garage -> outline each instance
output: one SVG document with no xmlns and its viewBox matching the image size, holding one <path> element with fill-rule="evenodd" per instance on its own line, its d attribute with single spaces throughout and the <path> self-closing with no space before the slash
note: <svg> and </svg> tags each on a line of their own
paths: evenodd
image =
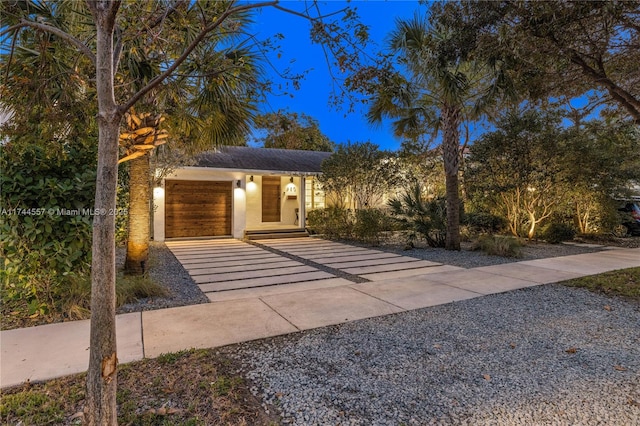
<svg viewBox="0 0 640 426">
<path fill-rule="evenodd" d="M 177 180 L 166 180 L 165 185 L 166 196 L 165 203 L 165 238 L 227 236 L 231 235 L 232 209 L 232 181 L 199 181 Z"/>
</svg>

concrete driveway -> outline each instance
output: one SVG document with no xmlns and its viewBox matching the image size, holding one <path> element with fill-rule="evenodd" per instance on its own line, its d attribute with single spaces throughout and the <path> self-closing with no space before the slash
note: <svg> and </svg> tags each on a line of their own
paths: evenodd
<svg viewBox="0 0 640 426">
<path fill-rule="evenodd" d="M 351 284 L 351 282 L 333 274 L 238 240 L 224 239 L 208 240 L 172 241 L 166 242 L 167 246 L 181 263 L 202 291 L 213 301 L 218 301 L 263 296 L 298 290 L 324 288 Z"/>
<path fill-rule="evenodd" d="M 301 238 L 297 239 L 282 239 L 258 240 L 256 243 L 296 256 L 309 261 L 372 281 L 378 281 L 390 278 L 398 278 L 442 272 L 455 268 L 443 264 L 387 252 L 324 240 L 312 238 Z"/>
</svg>

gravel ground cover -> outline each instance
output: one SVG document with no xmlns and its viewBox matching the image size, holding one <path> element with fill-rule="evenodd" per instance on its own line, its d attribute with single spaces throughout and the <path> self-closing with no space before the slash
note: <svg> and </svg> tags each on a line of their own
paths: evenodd
<svg viewBox="0 0 640 426">
<path fill-rule="evenodd" d="M 167 297 L 144 298 L 132 303 L 121 306 L 117 313 L 126 313 L 198 304 L 210 302 L 180 263 L 164 243 L 151 242 L 149 257 L 149 277 L 164 286 L 170 293 Z M 125 252 L 124 247 L 120 247 L 117 253 L 117 265 L 124 266 Z"/>
<path fill-rule="evenodd" d="M 487 266 L 529 260 L 578 254 L 600 251 L 604 247 L 587 247 L 565 244 L 551 244 L 535 241 L 526 243 L 521 249 L 522 256 L 518 258 L 489 255 L 481 251 L 471 251 L 471 242 L 461 242 L 461 251 L 448 251 L 442 248 L 436 248 L 430 247 L 425 244 L 417 244 L 415 248 L 405 249 L 406 244 L 398 238 L 392 238 L 373 249 L 385 251 L 450 265 L 468 268 Z M 348 244 L 370 247 L 353 242 L 344 242 Z"/>
<path fill-rule="evenodd" d="M 229 355 L 242 363 L 245 374 L 254 382 L 252 392 L 282 416 L 284 424 L 309 425 L 640 425 L 640 304 L 559 285 L 546 285 L 404 313 L 354 322 L 235 346 Z"/>
</svg>

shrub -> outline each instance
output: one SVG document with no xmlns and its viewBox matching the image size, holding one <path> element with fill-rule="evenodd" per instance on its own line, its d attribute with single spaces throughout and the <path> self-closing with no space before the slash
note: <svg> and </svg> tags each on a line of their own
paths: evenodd
<svg viewBox="0 0 640 426">
<path fill-rule="evenodd" d="M 383 232 L 392 230 L 391 218 L 383 211 L 379 209 L 360 209 L 355 212 L 355 223 L 353 229 L 353 235 L 355 239 L 367 243 L 377 245 L 380 243 L 380 237 Z"/>
<path fill-rule="evenodd" d="M 470 233 L 481 234 L 495 234 L 500 232 L 506 227 L 506 219 L 500 216 L 483 212 L 470 212 L 464 214 L 464 223 L 469 229 Z"/>
<path fill-rule="evenodd" d="M 521 251 L 522 244 L 517 238 L 509 236 L 493 235 L 482 235 L 474 242 L 471 248 L 473 250 L 480 250 L 490 255 L 519 258 L 522 256 Z"/>
<path fill-rule="evenodd" d="M 330 239 L 347 239 L 352 237 L 354 224 L 354 217 L 352 212 L 347 209 L 336 207 L 329 207 L 324 209 L 318 209 L 308 212 L 307 217 L 307 228 L 313 233 L 320 234 Z"/>
<path fill-rule="evenodd" d="M 95 148 L 89 142 L 69 141 L 63 147 L 46 147 L 33 143 L 8 143 L 0 147 L 0 180 L 1 190 L 0 254 L 5 263 L 0 274 L 3 301 L 24 301 L 29 307 L 29 314 L 44 314 L 48 303 L 68 285 L 73 276 L 85 274 L 89 270 L 91 251 L 92 217 L 90 213 L 93 206 L 95 186 Z"/>
<path fill-rule="evenodd" d="M 395 199 L 388 201 L 392 212 L 392 216 L 399 224 L 404 229 L 409 231 L 409 243 L 419 237 L 424 238 L 429 246 L 434 247 L 444 247 L 446 238 L 446 204 L 444 198 L 438 197 L 432 200 L 424 200 L 422 196 L 422 188 L 418 183 L 411 188 L 399 199 Z"/>
<path fill-rule="evenodd" d="M 572 226 L 565 223 L 557 222 L 553 222 L 548 225 L 543 229 L 541 234 L 541 238 L 548 242 L 553 244 L 557 244 L 565 241 L 569 241 L 573 239 L 576 234 L 575 230 Z"/>
</svg>

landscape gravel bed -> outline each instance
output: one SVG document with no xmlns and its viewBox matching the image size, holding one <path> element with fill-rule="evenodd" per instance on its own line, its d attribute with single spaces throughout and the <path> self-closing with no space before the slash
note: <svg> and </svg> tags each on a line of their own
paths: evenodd
<svg viewBox="0 0 640 426">
<path fill-rule="evenodd" d="M 443 248 L 434 248 L 422 243 L 417 244 L 414 248 L 406 249 L 406 245 L 399 237 L 394 237 L 375 247 L 351 241 L 342 241 L 346 244 L 361 246 L 435 262 L 466 268 L 470 268 L 486 266 L 529 260 L 595 252 L 605 249 L 604 245 L 597 247 L 588 247 L 569 244 L 551 244 L 535 241 L 526 243 L 521 249 L 521 257 L 506 257 L 487 254 L 481 251 L 471 251 L 472 242 L 461 242 L 461 251 L 450 251 Z"/>
<path fill-rule="evenodd" d="M 305 425 L 640 425 L 640 304 L 553 284 L 472 299 L 410 312 L 364 320 L 234 346 L 228 349 L 229 355 L 242 363 L 244 373 L 253 383 L 252 391 L 264 401 L 266 407 L 279 412 L 285 424 Z"/>
<path fill-rule="evenodd" d="M 173 254 L 164 243 L 156 242 L 151 242 L 149 256 L 149 277 L 166 288 L 169 293 L 166 297 L 143 298 L 133 303 L 123 305 L 118 309 L 118 313 L 125 313 L 198 304 L 210 302 Z M 123 247 L 118 252 L 117 264 L 122 266 L 124 262 L 125 252 Z"/>
</svg>

